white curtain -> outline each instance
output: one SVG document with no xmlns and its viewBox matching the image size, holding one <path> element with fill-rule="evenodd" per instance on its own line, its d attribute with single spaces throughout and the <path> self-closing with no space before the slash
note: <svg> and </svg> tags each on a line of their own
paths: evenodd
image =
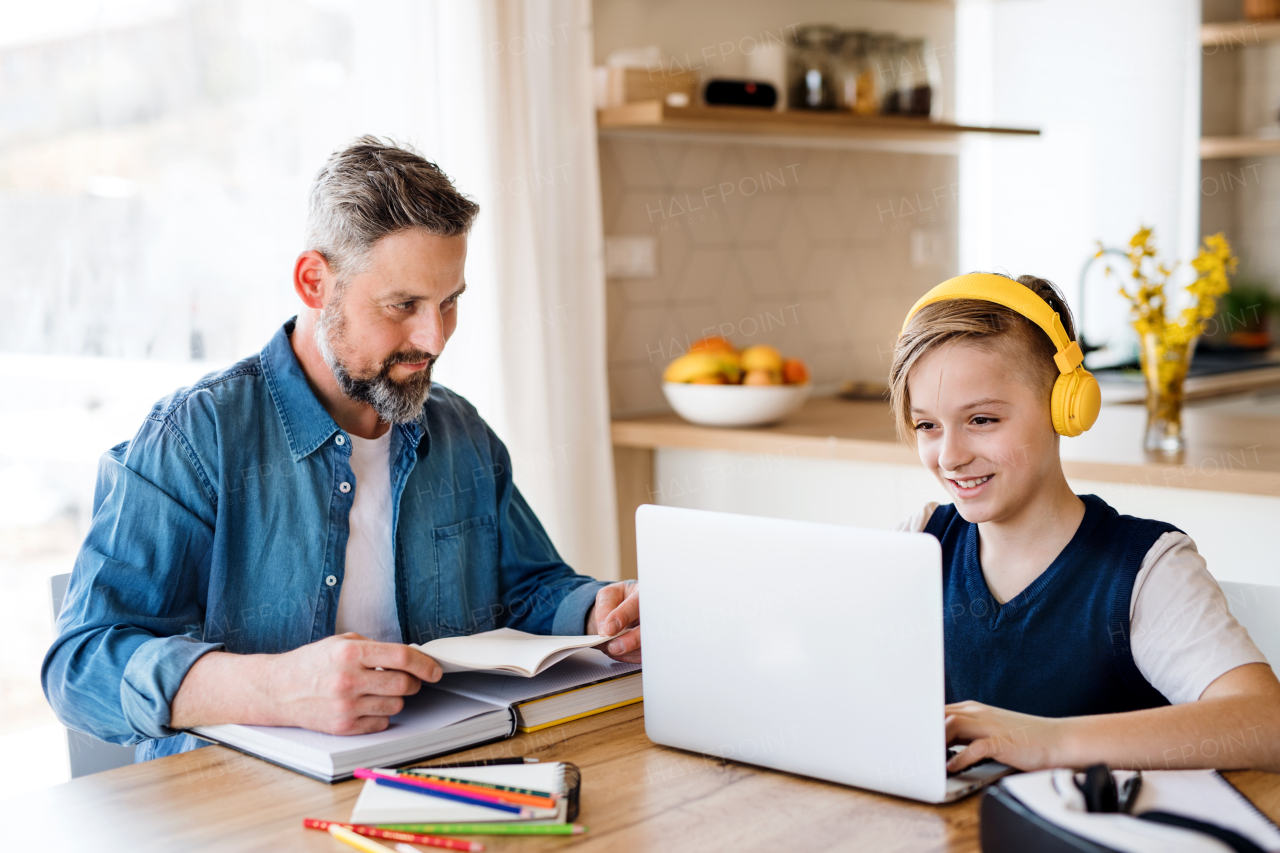
<svg viewBox="0 0 1280 853">
<path fill-rule="evenodd" d="M 461 304 L 459 328 L 438 365 L 439 380 L 470 399 L 511 449 L 516 481 L 567 561 L 578 570 L 604 579 L 618 577 L 617 532 L 607 389 L 602 231 L 591 69 L 593 57 L 589 0 L 489 0 L 478 2 L 436 4 L 426 25 L 434 47 L 434 128 L 423 130 L 438 163 L 482 208 L 471 239 L 467 270 L 468 292 Z"/>
</svg>

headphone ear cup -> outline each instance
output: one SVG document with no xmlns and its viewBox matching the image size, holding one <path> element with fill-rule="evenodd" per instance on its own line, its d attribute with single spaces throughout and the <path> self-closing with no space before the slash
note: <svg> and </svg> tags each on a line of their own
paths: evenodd
<svg viewBox="0 0 1280 853">
<path fill-rule="evenodd" d="M 1073 372 L 1072 374 L 1060 374 L 1053 387 L 1051 399 L 1051 416 L 1054 429 L 1058 434 L 1069 437 L 1079 434 L 1072 431 L 1069 417 L 1073 387 L 1077 381 Z"/>
<path fill-rule="evenodd" d="M 1060 375 L 1055 382 L 1051 399 L 1051 415 L 1055 432 L 1067 437 L 1078 436 L 1093 426 L 1097 419 L 1101 404 L 1100 387 L 1091 373 L 1079 366 L 1073 373 Z"/>
</svg>

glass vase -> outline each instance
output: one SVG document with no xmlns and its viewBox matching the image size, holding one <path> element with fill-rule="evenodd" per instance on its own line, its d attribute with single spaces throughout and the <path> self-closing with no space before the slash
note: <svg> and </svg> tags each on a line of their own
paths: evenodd
<svg viewBox="0 0 1280 853">
<path fill-rule="evenodd" d="M 1147 333 L 1142 336 L 1141 361 L 1146 387 L 1147 422 L 1144 444 L 1145 451 L 1175 456 L 1184 450 L 1182 427 L 1185 382 L 1197 337 L 1184 340 L 1170 340 L 1154 333 Z"/>
</svg>

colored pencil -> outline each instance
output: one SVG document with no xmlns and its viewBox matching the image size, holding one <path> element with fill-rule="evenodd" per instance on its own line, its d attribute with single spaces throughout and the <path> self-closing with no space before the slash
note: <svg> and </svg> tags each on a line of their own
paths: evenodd
<svg viewBox="0 0 1280 853">
<path fill-rule="evenodd" d="M 469 794 L 459 794 L 433 788 L 427 788 L 414 781 L 403 781 L 397 777 L 372 775 L 361 776 L 359 770 L 355 774 L 362 779 L 372 779 L 377 784 L 417 794 L 424 794 L 442 799 L 450 799 L 457 803 L 465 803 L 469 806 L 477 806 L 496 809 L 500 812 L 507 812 L 526 820 L 526 818 L 535 817 L 533 809 L 522 806 L 509 806 L 505 803 L 495 803 L 473 797 Z"/>
<path fill-rule="evenodd" d="M 487 759 L 432 765 L 425 769 L 455 768 L 481 766 L 489 766 L 532 763 L 539 763 L 539 759 L 528 757 L 506 757 L 508 758 Z"/>
<path fill-rule="evenodd" d="M 331 824 L 328 828 L 328 832 L 335 838 L 364 853 L 394 853 L 391 849 L 371 839 L 363 837 L 336 824 Z"/>
<path fill-rule="evenodd" d="M 414 777 L 382 773 L 364 768 L 354 770 L 354 774 L 357 778 L 372 779 L 377 783 L 472 804 L 517 813 L 523 818 L 533 817 L 531 810 L 523 805 L 514 803 L 492 794 L 458 791 L 456 787 Z"/>
<path fill-rule="evenodd" d="M 586 832 L 588 827 L 578 824 L 456 823 L 440 823 L 436 824 L 381 824 L 379 828 L 400 831 L 468 835 L 578 835 Z"/>
<path fill-rule="evenodd" d="M 374 826 L 350 824 L 316 819 L 304 819 L 303 826 L 310 829 L 327 830 L 332 824 L 363 836 L 414 843 L 429 846 L 480 853 L 485 849 L 484 844 L 460 839 L 443 838 L 432 835 L 385 829 Z"/>
<path fill-rule="evenodd" d="M 406 771 L 400 775 L 408 774 L 414 778 L 426 780 L 457 789 L 461 793 L 487 794 L 499 797 L 514 804 L 520 804 L 543 808 L 556 808 L 556 802 L 562 795 L 488 783 L 478 782 L 411 771 Z"/>
</svg>

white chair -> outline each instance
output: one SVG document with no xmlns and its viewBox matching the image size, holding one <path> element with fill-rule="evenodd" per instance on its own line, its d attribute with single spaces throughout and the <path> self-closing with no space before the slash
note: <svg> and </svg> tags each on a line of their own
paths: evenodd
<svg viewBox="0 0 1280 853">
<path fill-rule="evenodd" d="M 66 728 L 71 777 L 76 778 L 134 763 L 135 747 L 111 744 L 84 733 Z M 54 575 L 50 580 L 52 606 L 55 623 L 62 606 L 71 574 Z"/>
<path fill-rule="evenodd" d="M 1246 629 L 1254 642 L 1272 665 L 1273 669 L 1280 673 L 1280 586 L 1227 582 L 1218 582 L 1226 597 L 1229 610 Z"/>
</svg>

